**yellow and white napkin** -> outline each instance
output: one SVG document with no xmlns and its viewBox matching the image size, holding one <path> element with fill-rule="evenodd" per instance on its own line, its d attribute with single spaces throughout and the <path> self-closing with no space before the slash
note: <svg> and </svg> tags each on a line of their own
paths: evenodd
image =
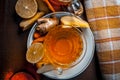
<svg viewBox="0 0 120 80">
<path fill-rule="evenodd" d="M 101 71 L 105 80 L 120 80 L 120 0 L 84 0 L 84 4 L 86 12 L 87 18 L 95 38 L 97 54 L 99 60 Z"/>
</svg>

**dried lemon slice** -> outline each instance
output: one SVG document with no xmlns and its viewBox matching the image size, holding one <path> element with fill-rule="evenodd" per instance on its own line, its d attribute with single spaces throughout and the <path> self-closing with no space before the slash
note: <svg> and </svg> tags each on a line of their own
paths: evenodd
<svg viewBox="0 0 120 80">
<path fill-rule="evenodd" d="M 35 43 L 31 45 L 28 49 L 26 54 L 26 58 L 28 62 L 32 63 L 36 63 L 40 61 L 43 57 L 44 55 L 43 44 L 41 43 Z"/>
<path fill-rule="evenodd" d="M 64 17 L 60 17 L 62 18 L 60 19 L 62 24 L 69 26 L 71 26 L 83 28 L 88 28 L 89 26 L 89 24 L 87 22 L 80 18 L 73 16 L 62 16 Z"/>
<path fill-rule="evenodd" d="M 36 0 L 18 0 L 15 6 L 16 13 L 21 17 L 24 18 L 31 18 L 32 17 L 37 13 L 38 7 Z"/>
</svg>

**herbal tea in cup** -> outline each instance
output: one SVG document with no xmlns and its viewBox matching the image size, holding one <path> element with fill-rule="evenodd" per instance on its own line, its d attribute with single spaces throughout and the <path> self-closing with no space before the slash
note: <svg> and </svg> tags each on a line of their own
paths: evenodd
<svg viewBox="0 0 120 80">
<path fill-rule="evenodd" d="M 62 68 L 62 69 L 71 67 L 75 65 L 76 64 L 77 64 L 76 62 L 80 57 L 82 54 L 84 46 L 83 39 L 81 35 L 83 33 L 80 30 L 74 27 L 62 27 L 65 25 L 59 25 L 53 28 L 47 33 L 44 43 L 44 47 L 45 55 L 46 55 L 48 59 L 54 67 L 58 68 Z"/>
</svg>

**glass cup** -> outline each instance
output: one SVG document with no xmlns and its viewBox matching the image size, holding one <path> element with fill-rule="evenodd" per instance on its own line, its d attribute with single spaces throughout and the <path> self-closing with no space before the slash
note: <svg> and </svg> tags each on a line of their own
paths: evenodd
<svg viewBox="0 0 120 80">
<path fill-rule="evenodd" d="M 47 34 L 45 39 L 44 44 L 45 55 L 53 66 L 57 69 L 59 73 L 62 73 L 63 69 L 67 69 L 73 66 L 74 66 L 79 63 L 80 60 L 79 59 L 82 54 L 84 46 L 83 39 L 81 35 L 82 33 L 81 31 L 74 27 L 68 26 L 70 27 L 64 27 L 64 25 L 60 25 L 58 26 L 57 26 L 50 30 Z"/>
<path fill-rule="evenodd" d="M 83 11 L 83 6 L 81 2 L 79 1 L 81 0 L 72 0 L 70 4 L 67 6 L 67 10 L 70 12 L 71 12 L 78 16 L 81 16 L 84 10 Z"/>
</svg>

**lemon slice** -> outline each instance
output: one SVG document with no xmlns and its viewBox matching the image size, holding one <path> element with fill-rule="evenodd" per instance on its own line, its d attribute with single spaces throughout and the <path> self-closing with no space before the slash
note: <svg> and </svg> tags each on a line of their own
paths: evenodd
<svg viewBox="0 0 120 80">
<path fill-rule="evenodd" d="M 32 17 L 37 13 L 38 7 L 36 0 L 18 0 L 15 6 L 16 13 L 21 17 L 24 18 L 31 18 Z"/>
<path fill-rule="evenodd" d="M 35 43 L 31 45 L 28 49 L 26 55 L 26 60 L 31 63 L 36 63 L 40 61 L 43 57 L 44 55 L 43 44 L 41 43 Z"/>
<path fill-rule="evenodd" d="M 73 16 L 63 16 L 63 18 L 62 16 L 60 20 L 63 25 L 74 26 L 74 27 L 87 28 L 89 27 L 89 24 L 84 20 L 80 18 Z"/>
</svg>

